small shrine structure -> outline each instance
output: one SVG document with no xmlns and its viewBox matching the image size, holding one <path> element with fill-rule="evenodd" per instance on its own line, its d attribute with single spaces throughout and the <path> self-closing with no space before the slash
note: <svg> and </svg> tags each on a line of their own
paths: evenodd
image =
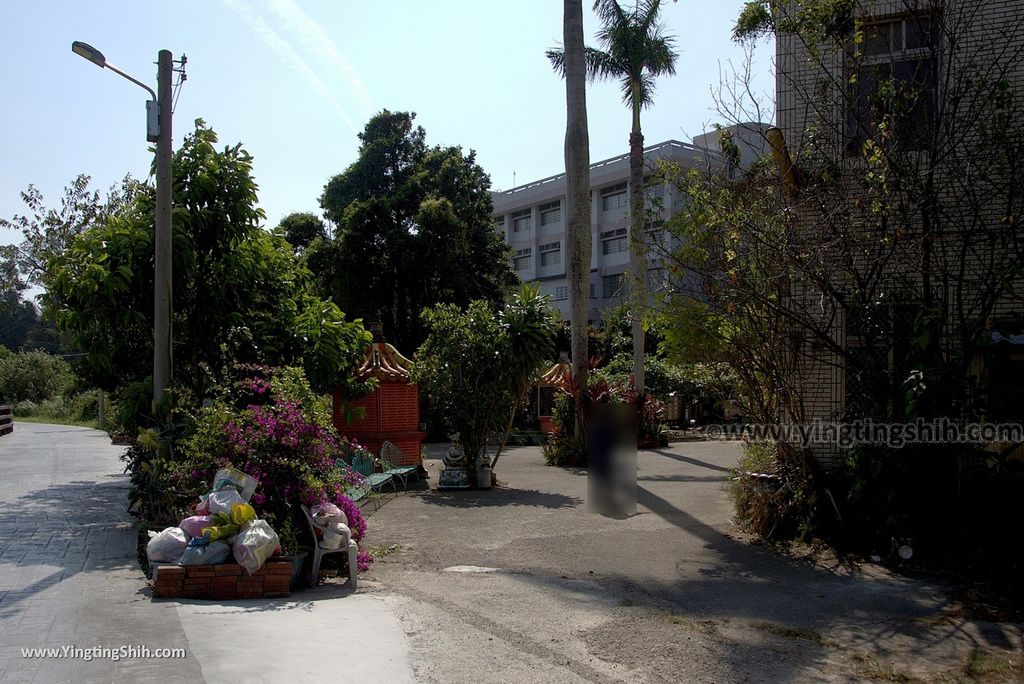
<svg viewBox="0 0 1024 684">
<path fill-rule="evenodd" d="M 367 350 L 365 360 L 355 373 L 359 379 L 377 378 L 378 387 L 366 397 L 348 403 L 351 407 L 364 408 L 365 416 L 346 422 L 345 403 L 340 388 L 335 388 L 333 395 L 333 421 L 338 433 L 355 440 L 378 456 L 384 442 L 391 442 L 402 452 L 402 458 L 395 465 L 421 465 L 421 447 L 425 433 L 420 430 L 419 388 L 410 380 L 411 361 L 384 339 L 381 323 L 370 323 L 368 327 L 375 337 Z"/>
</svg>

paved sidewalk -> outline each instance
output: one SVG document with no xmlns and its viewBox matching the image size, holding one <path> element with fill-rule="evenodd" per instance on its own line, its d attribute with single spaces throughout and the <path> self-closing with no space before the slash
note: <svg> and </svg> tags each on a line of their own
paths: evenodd
<svg viewBox="0 0 1024 684">
<path fill-rule="evenodd" d="M 350 682 L 375 680 L 400 683 L 413 681 L 406 636 L 390 598 L 366 582 L 355 596 L 344 586 L 330 585 L 295 594 L 288 600 L 218 602 L 153 600 L 136 559 L 136 536 L 132 518 L 126 514 L 128 482 L 119 459 L 123 448 L 111 446 L 105 434 L 84 428 L 17 423 L 14 434 L 0 438 L 0 674 L 0 683 L 201 682 L 229 684 L 292 681 Z M 108 647 L 185 648 L 186 659 L 33 659 L 22 657 L 21 648 Z"/>
<path fill-rule="evenodd" d="M 369 574 L 398 597 L 399 615 L 409 631 L 414 672 L 420 680 L 442 682 L 595 682 L 904 681 L 1020 681 L 1024 626 L 969 619 L 941 587 L 893 574 L 879 566 L 838 563 L 828 556 L 802 559 L 779 554 L 744 537 L 729 523 L 733 512 L 726 481 L 740 453 L 737 443 L 688 442 L 638 455 L 638 514 L 621 520 L 588 512 L 586 471 L 545 467 L 539 447 L 516 447 L 504 454 L 495 472 L 504 485 L 488 492 L 415 490 L 390 499 L 370 520 L 367 546 L 393 549 L 375 562 Z M 431 458 L 427 468 L 435 487 L 439 463 Z M 990 673 L 972 680 L 978 670 Z"/>
<path fill-rule="evenodd" d="M 130 659 L 119 660 L 31 659 L 22 657 L 21 648 L 77 646 L 81 648 L 135 646 L 154 648 L 187 648 L 187 641 L 174 606 L 153 603 L 143 591 L 144 579 L 136 559 L 136 534 L 127 509 L 127 483 L 119 457 L 124 448 L 112 446 L 104 433 L 84 428 L 52 425 L 17 423 L 13 434 L 0 438 L 0 465 L 4 475 L 0 483 L 0 682 L 128 682 L 162 681 L 202 682 L 200 668 L 194 657 L 181 660 Z"/>
</svg>

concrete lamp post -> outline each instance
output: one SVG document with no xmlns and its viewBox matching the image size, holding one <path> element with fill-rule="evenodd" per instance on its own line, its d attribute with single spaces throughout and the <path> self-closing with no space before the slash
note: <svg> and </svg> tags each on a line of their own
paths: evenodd
<svg viewBox="0 0 1024 684">
<path fill-rule="evenodd" d="M 156 143 L 156 167 L 154 315 L 153 400 L 156 405 L 160 404 L 171 381 L 172 363 L 171 337 L 172 265 L 171 219 L 172 213 L 172 87 L 173 59 L 170 50 L 161 50 L 158 54 L 158 93 L 154 92 L 150 87 L 107 62 L 102 52 L 84 42 L 76 41 L 72 43 L 72 52 L 103 68 L 107 68 L 147 91 L 151 99 L 146 102 L 147 122 L 147 141 Z"/>
</svg>

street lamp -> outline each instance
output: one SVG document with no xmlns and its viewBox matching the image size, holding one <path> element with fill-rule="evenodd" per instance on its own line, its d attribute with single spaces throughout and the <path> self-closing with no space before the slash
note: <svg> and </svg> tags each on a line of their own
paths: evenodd
<svg viewBox="0 0 1024 684">
<path fill-rule="evenodd" d="M 170 385 L 172 364 L 171 341 L 171 308 L 172 286 L 171 246 L 172 186 L 171 158 L 172 154 L 172 85 L 173 59 L 169 50 L 161 50 L 158 54 L 158 94 L 145 84 L 122 71 L 108 62 L 102 52 L 84 42 L 76 41 L 72 43 L 72 52 L 103 68 L 107 68 L 146 90 L 152 98 L 147 102 L 147 141 L 156 143 L 157 158 L 155 224 L 154 323 L 153 390 L 153 402 L 158 406 L 163 401 L 165 391 Z"/>
</svg>

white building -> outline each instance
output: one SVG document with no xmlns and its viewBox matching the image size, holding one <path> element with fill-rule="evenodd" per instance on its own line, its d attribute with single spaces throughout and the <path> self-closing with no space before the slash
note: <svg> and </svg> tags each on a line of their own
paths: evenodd
<svg viewBox="0 0 1024 684">
<path fill-rule="evenodd" d="M 511 247 L 514 268 L 524 282 L 540 282 L 542 294 L 550 295 L 565 321 L 570 318 L 566 272 L 565 177 L 563 173 L 492 194 L 496 227 Z M 592 247 L 589 320 L 596 323 L 601 320 L 604 311 L 621 303 L 625 294 L 622 286 L 629 261 L 630 222 L 628 213 L 629 153 L 593 163 L 590 170 Z M 677 163 L 684 171 L 689 168 L 722 167 L 727 163 L 717 149 L 718 133 L 708 133 L 695 139 L 695 145 L 671 140 L 645 148 L 645 166 L 649 175 L 661 159 Z M 647 183 L 645 189 L 649 208 L 655 213 L 647 224 L 646 238 L 649 245 L 665 245 L 668 238 L 658 223 L 681 211 L 685 198 L 666 185 Z M 745 166 L 763 150 L 762 124 L 750 124 L 734 130 L 734 138 L 741 152 L 741 166 Z M 648 248 L 651 267 L 648 272 L 649 291 L 656 292 L 665 280 L 658 256 L 659 248 Z"/>
</svg>

